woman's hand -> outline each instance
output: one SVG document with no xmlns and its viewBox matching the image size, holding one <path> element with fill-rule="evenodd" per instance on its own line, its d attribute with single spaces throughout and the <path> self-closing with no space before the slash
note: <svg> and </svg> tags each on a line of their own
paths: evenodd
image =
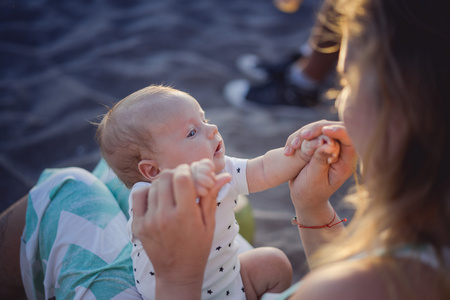
<svg viewBox="0 0 450 300">
<path fill-rule="evenodd" d="M 135 192 L 133 196 L 133 222 L 132 227 L 133 233 L 141 242 L 155 268 L 156 278 L 156 294 L 159 299 L 200 299 L 203 276 L 213 237 L 215 226 L 216 197 L 220 188 L 230 180 L 230 174 L 221 174 L 216 177 L 215 187 L 211 189 L 209 194 L 200 198 L 200 203 L 196 203 L 197 193 L 189 165 L 182 165 L 173 170 L 166 170 L 161 173 L 158 179 L 152 183 L 151 189 L 143 189 Z"/>
<path fill-rule="evenodd" d="M 322 226 L 334 220 L 334 223 L 339 223 L 340 219 L 329 202 L 329 197 L 347 180 L 354 170 L 356 159 L 355 151 L 344 127 L 341 122 L 320 121 L 307 125 L 290 136 L 286 144 L 285 155 L 290 155 L 301 147 L 303 140 L 309 140 L 317 137 L 323 134 L 340 142 L 340 152 L 336 162 L 329 164 L 328 161 L 329 155 L 320 151 L 316 151 L 308 164 L 303 168 L 295 179 L 290 181 L 291 198 L 295 207 L 296 212 L 297 222 L 305 226 Z M 312 256 L 318 249 L 338 235 L 342 233 L 344 228 L 342 223 L 325 230 L 299 229 L 305 254 L 310 265 Z"/>
<path fill-rule="evenodd" d="M 293 202 L 297 209 L 313 209 L 321 210 L 326 206 L 329 198 L 350 176 L 354 172 L 356 163 L 356 154 L 351 141 L 342 122 L 335 122 L 322 120 L 305 126 L 290 136 L 286 142 L 285 151 L 285 155 L 292 155 L 295 151 L 301 147 L 303 140 L 311 140 L 323 134 L 340 142 L 340 153 L 337 161 L 331 164 L 327 164 L 327 158 L 318 152 L 314 154 L 310 162 L 299 174 L 296 179 L 290 182 L 291 195 Z"/>
</svg>

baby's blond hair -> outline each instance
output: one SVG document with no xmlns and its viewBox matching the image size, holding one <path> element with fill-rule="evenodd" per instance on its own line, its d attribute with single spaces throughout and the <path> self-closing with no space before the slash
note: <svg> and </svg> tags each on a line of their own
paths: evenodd
<svg viewBox="0 0 450 300">
<path fill-rule="evenodd" d="M 164 100 L 172 97 L 187 94 L 183 92 L 166 86 L 155 85 L 151 85 L 135 92 L 115 104 L 103 117 L 97 128 L 96 135 L 100 148 L 103 157 L 122 182 L 130 189 L 137 181 L 149 181 L 139 172 L 138 165 L 142 158 L 141 155 L 143 150 L 151 153 L 154 146 L 154 141 L 145 124 L 152 120 L 152 104 L 158 100 Z"/>
</svg>

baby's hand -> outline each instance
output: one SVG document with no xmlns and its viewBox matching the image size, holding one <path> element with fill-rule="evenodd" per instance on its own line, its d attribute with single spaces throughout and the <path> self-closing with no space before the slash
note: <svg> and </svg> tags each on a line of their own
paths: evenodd
<svg viewBox="0 0 450 300">
<path fill-rule="evenodd" d="M 199 161 L 192 163 L 190 166 L 196 189 L 199 197 L 203 197 L 208 195 L 210 191 L 215 185 L 216 180 L 215 177 L 215 168 L 214 164 L 211 160 L 207 159 L 203 159 Z"/>
<path fill-rule="evenodd" d="M 316 151 L 318 151 L 322 154 L 326 154 L 324 155 L 329 158 L 327 158 L 327 163 L 330 164 L 335 163 L 338 159 L 340 151 L 340 144 L 335 140 L 324 135 L 321 135 L 315 139 L 311 140 L 304 140 L 299 150 L 296 151 L 302 151 L 301 155 L 304 159 L 309 157 L 308 162 Z"/>
</svg>

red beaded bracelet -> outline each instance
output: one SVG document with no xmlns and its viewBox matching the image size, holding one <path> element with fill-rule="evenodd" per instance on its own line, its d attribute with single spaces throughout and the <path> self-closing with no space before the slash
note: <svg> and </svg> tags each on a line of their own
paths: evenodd
<svg viewBox="0 0 450 300">
<path fill-rule="evenodd" d="M 334 210 L 334 216 L 332 220 L 327 224 L 319 226 L 305 226 L 299 223 L 298 224 L 297 217 L 294 217 L 291 221 L 291 222 L 293 225 L 297 225 L 299 228 L 314 229 L 330 228 L 339 224 L 343 222 L 347 222 L 347 219 L 345 218 L 342 220 L 333 224 L 333 223 L 335 220 L 336 216 L 336 212 Z"/>
</svg>

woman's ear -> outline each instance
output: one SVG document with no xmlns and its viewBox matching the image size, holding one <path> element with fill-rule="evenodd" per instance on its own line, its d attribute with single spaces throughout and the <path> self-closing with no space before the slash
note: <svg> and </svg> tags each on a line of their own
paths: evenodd
<svg viewBox="0 0 450 300">
<path fill-rule="evenodd" d="M 160 170 L 156 161 L 152 160 L 141 160 L 138 165 L 139 170 L 142 176 L 151 181 L 155 180 L 158 176 L 160 174 Z"/>
</svg>

